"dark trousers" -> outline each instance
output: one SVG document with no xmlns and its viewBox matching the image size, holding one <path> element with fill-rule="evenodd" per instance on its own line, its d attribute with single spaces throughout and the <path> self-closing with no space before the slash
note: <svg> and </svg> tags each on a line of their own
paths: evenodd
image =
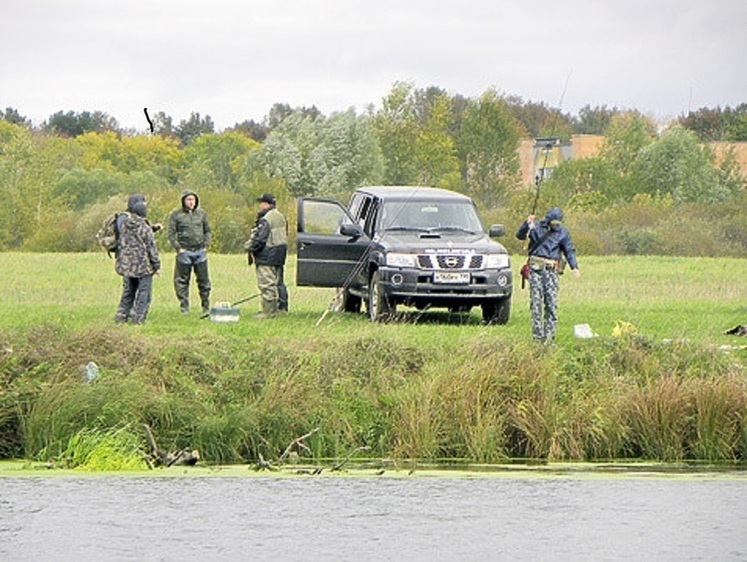
<svg viewBox="0 0 747 562">
<path fill-rule="evenodd" d="M 192 270 L 194 270 L 199 294 L 203 311 L 208 311 L 210 306 L 210 299 L 211 285 L 209 275 L 208 263 L 205 252 L 184 252 L 177 254 L 174 275 L 174 286 L 175 292 L 183 312 L 189 310 L 189 290 Z"/>
<path fill-rule="evenodd" d="M 152 298 L 152 275 L 148 275 L 140 278 L 123 276 L 123 290 L 119 305 L 115 314 L 115 322 L 121 323 L 130 321 L 136 324 L 142 324 L 145 320 L 147 316 Z"/>
<path fill-rule="evenodd" d="M 281 266 L 279 271 L 278 278 L 278 311 L 288 311 L 289 304 L 288 297 L 288 292 L 287 287 L 284 282 L 284 266 Z"/>
</svg>

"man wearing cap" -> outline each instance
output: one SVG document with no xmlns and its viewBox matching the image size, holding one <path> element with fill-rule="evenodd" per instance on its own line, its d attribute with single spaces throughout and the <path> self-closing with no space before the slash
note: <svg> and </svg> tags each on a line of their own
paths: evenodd
<svg viewBox="0 0 747 562">
<path fill-rule="evenodd" d="M 256 264 L 257 281 L 261 298 L 262 310 L 257 317 L 261 318 L 273 318 L 280 312 L 287 311 L 288 304 L 287 293 L 283 278 L 284 268 L 287 252 L 287 222 L 284 216 L 277 210 L 275 197 L 269 193 L 265 193 L 257 199 L 260 209 L 257 219 L 249 240 L 244 244 L 248 252 L 250 261 Z"/>
<path fill-rule="evenodd" d="M 550 207 L 544 219 L 535 222 L 535 215 L 530 215 L 517 230 L 516 237 L 521 240 L 529 239 L 528 259 L 530 291 L 530 304 L 532 316 L 532 334 L 535 340 L 542 343 L 553 343 L 558 320 L 557 313 L 559 282 L 559 275 L 562 271 L 562 258 L 565 257 L 575 276 L 580 277 L 574 245 L 569 232 L 562 224 L 563 214 L 559 207 Z"/>
<path fill-rule="evenodd" d="M 208 313 L 210 309 L 210 299 L 211 285 L 209 275 L 207 251 L 211 238 L 211 231 L 208 220 L 207 214 L 199 205 L 199 199 L 196 193 L 190 190 L 185 190 L 181 197 L 181 207 L 173 211 L 169 216 L 168 235 L 170 243 L 177 252 L 174 274 L 174 289 L 180 304 L 181 311 L 186 314 L 189 310 L 189 288 L 192 269 L 194 269 L 203 313 Z"/>
</svg>

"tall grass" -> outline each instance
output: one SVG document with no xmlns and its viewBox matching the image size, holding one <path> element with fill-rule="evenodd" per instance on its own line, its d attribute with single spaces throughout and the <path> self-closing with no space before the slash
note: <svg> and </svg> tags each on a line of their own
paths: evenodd
<svg viewBox="0 0 747 562">
<path fill-rule="evenodd" d="M 297 437 L 319 428 L 299 454 L 316 459 L 342 456 L 365 445 L 371 457 L 441 460 L 456 458 L 487 463 L 526 457 L 560 460 L 636 459 L 733 461 L 747 459 L 747 382 L 744 351 L 719 347 L 742 342 L 721 334 L 746 314 L 747 289 L 720 280 L 709 293 L 710 276 L 726 268 L 743 275 L 745 265 L 737 260 L 591 259 L 583 279 L 563 279 L 561 294 L 561 325 L 557 347 L 535 346 L 529 339 L 529 308 L 514 302 L 514 315 L 507 326 L 482 326 L 478 314 L 406 314 L 402 323 L 372 324 L 362 315 L 332 314 L 316 325 L 333 292 L 291 287 L 291 313 L 270 322 L 255 321 L 244 307 L 240 322 L 223 324 L 180 313 L 168 281 L 159 279 L 151 316 L 144 326 L 113 325 L 111 319 L 119 291 L 117 279 L 96 255 L 32 256 L 0 254 L 0 267 L 10 275 L 12 292 L 0 292 L 0 456 L 65 461 L 76 466 L 102 466 L 104 457 L 124 450 L 122 466 L 146 445 L 143 424 L 150 426 L 161 449 L 197 448 L 208 462 L 229 463 L 277 458 Z M 216 300 L 234 300 L 254 291 L 252 274 L 236 256 L 212 256 Z M 587 321 L 600 336 L 589 340 L 573 340 L 572 324 Z M 638 332 L 614 338 L 610 332 L 618 319 L 636 324 Z M 99 366 L 99 376 L 88 381 L 84 366 L 91 360 Z M 89 459 L 91 449 L 109 452 Z M 77 274 L 64 266 L 69 259 Z M 516 300 L 526 297 L 517 289 Z"/>
</svg>

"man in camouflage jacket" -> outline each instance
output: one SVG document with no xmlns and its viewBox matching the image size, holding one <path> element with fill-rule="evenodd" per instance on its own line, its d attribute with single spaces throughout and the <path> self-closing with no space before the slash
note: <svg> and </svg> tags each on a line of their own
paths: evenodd
<svg viewBox="0 0 747 562">
<path fill-rule="evenodd" d="M 115 314 L 115 322 L 122 323 L 129 321 L 136 324 L 142 324 L 147 317 L 152 297 L 152 275 L 160 273 L 161 264 L 152 226 L 146 221 L 147 207 L 144 198 L 127 207 L 131 212 L 121 216 L 117 223 L 119 234 L 115 270 L 123 279 L 123 290 L 119 305 Z"/>
</svg>

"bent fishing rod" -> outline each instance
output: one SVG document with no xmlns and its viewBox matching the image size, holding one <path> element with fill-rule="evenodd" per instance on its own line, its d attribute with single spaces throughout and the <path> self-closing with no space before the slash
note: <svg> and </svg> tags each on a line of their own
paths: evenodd
<svg viewBox="0 0 747 562">
<path fill-rule="evenodd" d="M 531 213 L 531 215 L 535 215 L 540 198 L 541 184 L 544 179 L 550 152 L 551 152 L 552 144 L 551 139 L 544 145 L 544 157 L 540 173 L 535 176 L 535 184 L 536 188 Z M 566 79 L 557 108 L 549 138 L 553 139 L 557 131 L 558 124 L 561 113 L 564 100 L 572 72 L 572 68 Z"/>
</svg>

